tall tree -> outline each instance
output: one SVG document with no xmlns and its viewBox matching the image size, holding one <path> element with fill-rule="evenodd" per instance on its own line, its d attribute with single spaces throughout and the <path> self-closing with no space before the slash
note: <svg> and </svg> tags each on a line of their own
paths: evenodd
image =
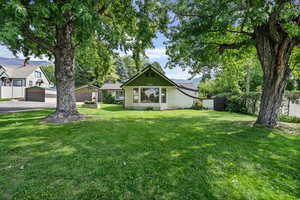
<svg viewBox="0 0 300 200">
<path fill-rule="evenodd" d="M 114 62 L 116 73 L 118 74 L 120 83 L 121 82 L 124 82 L 129 79 L 133 76 L 139 71 L 145 67 L 150 64 L 161 72 L 164 73 L 164 72 L 161 66 L 158 62 L 152 62 L 147 59 L 144 57 L 140 58 L 139 61 L 139 66 L 136 66 L 136 62 L 135 62 L 133 57 L 131 56 L 125 56 L 121 57 L 117 56 L 115 59 L 115 64 Z"/>
<path fill-rule="evenodd" d="M 76 64 L 75 85 L 80 86 L 87 84 L 92 84 L 100 86 L 107 80 L 116 80 L 118 77 L 116 73 L 114 64 L 113 59 L 114 52 L 107 47 L 107 46 L 100 42 L 96 41 L 92 41 L 89 45 L 79 49 L 76 52 L 76 60 L 77 60 Z"/>
<path fill-rule="evenodd" d="M 263 91 L 261 99 L 260 111 L 256 123 L 258 125 L 268 126 L 272 127 L 277 125 L 278 116 L 284 92 L 288 78 L 292 70 L 288 64 L 291 53 L 296 46 L 300 44 L 300 7 L 299 0 L 224 0 L 193 0 L 189 1 L 183 0 L 178 0 L 169 4 L 168 7 L 172 10 L 176 19 L 167 35 L 169 40 L 167 53 L 171 56 L 170 65 L 176 65 L 196 67 L 202 66 L 208 63 L 218 61 L 219 55 L 230 49 L 239 54 L 253 46 L 256 48 L 258 58 L 259 58 L 264 75 Z"/>
<path fill-rule="evenodd" d="M 26 56 L 33 55 L 47 55 L 55 58 L 55 70 L 57 90 L 57 107 L 56 112 L 47 117 L 45 121 L 54 122 L 64 122 L 80 120 L 83 117 L 77 112 L 74 93 L 75 71 L 75 50 L 82 47 L 87 43 L 95 39 L 105 44 L 111 49 L 132 50 L 135 54 L 137 61 L 139 56 L 145 48 L 152 47 L 151 39 L 153 38 L 158 27 L 159 21 L 167 19 L 161 9 L 155 0 L 140 1 L 122 0 L 95 0 L 91 1 L 73 0 L 58 1 L 42 0 L 0 0 L 0 41 L 9 47 L 14 53 L 21 52 Z"/>
</svg>

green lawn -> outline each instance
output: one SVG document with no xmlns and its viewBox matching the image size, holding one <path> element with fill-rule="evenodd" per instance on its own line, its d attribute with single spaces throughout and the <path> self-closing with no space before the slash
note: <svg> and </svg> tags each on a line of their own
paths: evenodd
<svg viewBox="0 0 300 200">
<path fill-rule="evenodd" d="M 12 99 L 6 98 L 0 98 L 0 102 L 9 101 Z"/>
<path fill-rule="evenodd" d="M 248 123 L 255 119 L 251 116 L 221 112 L 188 110 L 160 111 L 125 111 L 119 106 L 105 105 L 101 110 L 80 109 L 81 112 L 91 116 L 87 121 L 58 125 L 40 123 L 40 119 L 51 112 L 50 110 L 19 113 L 0 115 L 0 199 L 109 199 L 113 200 L 120 199 L 152 200 L 157 199 L 183 200 L 188 199 L 195 200 L 232 199 L 277 199 L 300 199 L 300 137 L 284 134 L 277 130 L 251 128 Z"/>
</svg>

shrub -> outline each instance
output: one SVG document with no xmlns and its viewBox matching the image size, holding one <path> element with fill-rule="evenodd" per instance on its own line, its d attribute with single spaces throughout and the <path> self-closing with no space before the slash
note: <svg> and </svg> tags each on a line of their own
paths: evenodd
<svg viewBox="0 0 300 200">
<path fill-rule="evenodd" d="M 229 96 L 226 102 L 226 111 L 232 112 L 236 112 L 246 114 L 255 114 L 257 109 L 256 107 L 257 103 L 258 102 L 260 97 L 260 93 L 256 92 L 251 92 L 249 93 L 243 93 L 236 95 Z"/>
<path fill-rule="evenodd" d="M 109 93 L 109 92 L 105 91 L 103 93 L 103 102 L 107 104 L 115 104 L 116 102 L 115 98 Z"/>
<path fill-rule="evenodd" d="M 300 123 L 300 118 L 292 116 L 284 115 L 280 115 L 279 120 L 283 122 L 292 123 Z"/>
<path fill-rule="evenodd" d="M 246 99 L 241 96 L 235 95 L 233 96 L 228 97 L 227 101 L 226 102 L 226 106 L 225 110 L 230 112 L 247 113 L 246 100 Z"/>
<path fill-rule="evenodd" d="M 85 101 L 84 104 L 96 104 L 96 102 L 92 101 Z"/>
<path fill-rule="evenodd" d="M 192 109 L 199 110 L 203 110 L 204 109 L 203 105 L 201 101 L 197 101 L 193 104 Z"/>
</svg>

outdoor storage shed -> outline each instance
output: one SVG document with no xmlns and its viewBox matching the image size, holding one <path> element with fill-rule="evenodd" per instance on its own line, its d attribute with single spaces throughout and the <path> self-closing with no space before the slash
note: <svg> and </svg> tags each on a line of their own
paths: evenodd
<svg viewBox="0 0 300 200">
<path fill-rule="evenodd" d="M 96 86 L 92 85 L 85 85 L 80 87 L 76 89 L 75 90 L 75 94 L 76 102 L 93 101 L 101 102 L 100 88 Z"/>
</svg>

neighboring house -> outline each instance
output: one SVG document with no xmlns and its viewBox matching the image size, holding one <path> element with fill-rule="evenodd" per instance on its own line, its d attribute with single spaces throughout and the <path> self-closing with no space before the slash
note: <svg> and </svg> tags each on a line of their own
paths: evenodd
<svg viewBox="0 0 300 200">
<path fill-rule="evenodd" d="M 51 86 L 51 82 L 48 79 L 46 75 L 40 67 L 31 65 L 22 66 L 0 65 L 0 98 L 24 98 L 25 96 L 25 88 L 35 86 L 43 87 L 44 88 L 48 88 Z"/>
<path fill-rule="evenodd" d="M 94 101 L 99 102 L 102 100 L 101 97 L 101 92 L 99 87 L 92 85 L 85 85 L 75 89 L 75 94 L 76 102 Z"/>
<path fill-rule="evenodd" d="M 121 87 L 121 83 L 115 82 L 117 83 L 105 83 L 100 89 L 102 93 L 102 97 L 104 94 L 105 93 L 112 95 L 111 96 L 115 98 L 116 101 L 123 101 L 124 99 L 124 92 L 122 88 Z"/>
<path fill-rule="evenodd" d="M 198 88 L 191 83 L 176 83 L 154 68 L 150 66 L 148 66 L 127 81 L 121 86 L 125 92 L 125 108 L 130 109 L 149 109 L 162 110 L 167 109 L 188 108 L 192 107 L 198 96 Z"/>
<path fill-rule="evenodd" d="M 76 102 L 92 101 L 103 102 L 104 98 L 104 93 L 110 94 L 116 101 L 123 101 L 124 99 L 124 94 L 122 88 L 119 86 L 122 84 L 118 83 L 106 83 L 101 87 L 99 89 L 99 87 L 92 85 L 85 85 L 75 89 L 75 92 Z"/>
</svg>

